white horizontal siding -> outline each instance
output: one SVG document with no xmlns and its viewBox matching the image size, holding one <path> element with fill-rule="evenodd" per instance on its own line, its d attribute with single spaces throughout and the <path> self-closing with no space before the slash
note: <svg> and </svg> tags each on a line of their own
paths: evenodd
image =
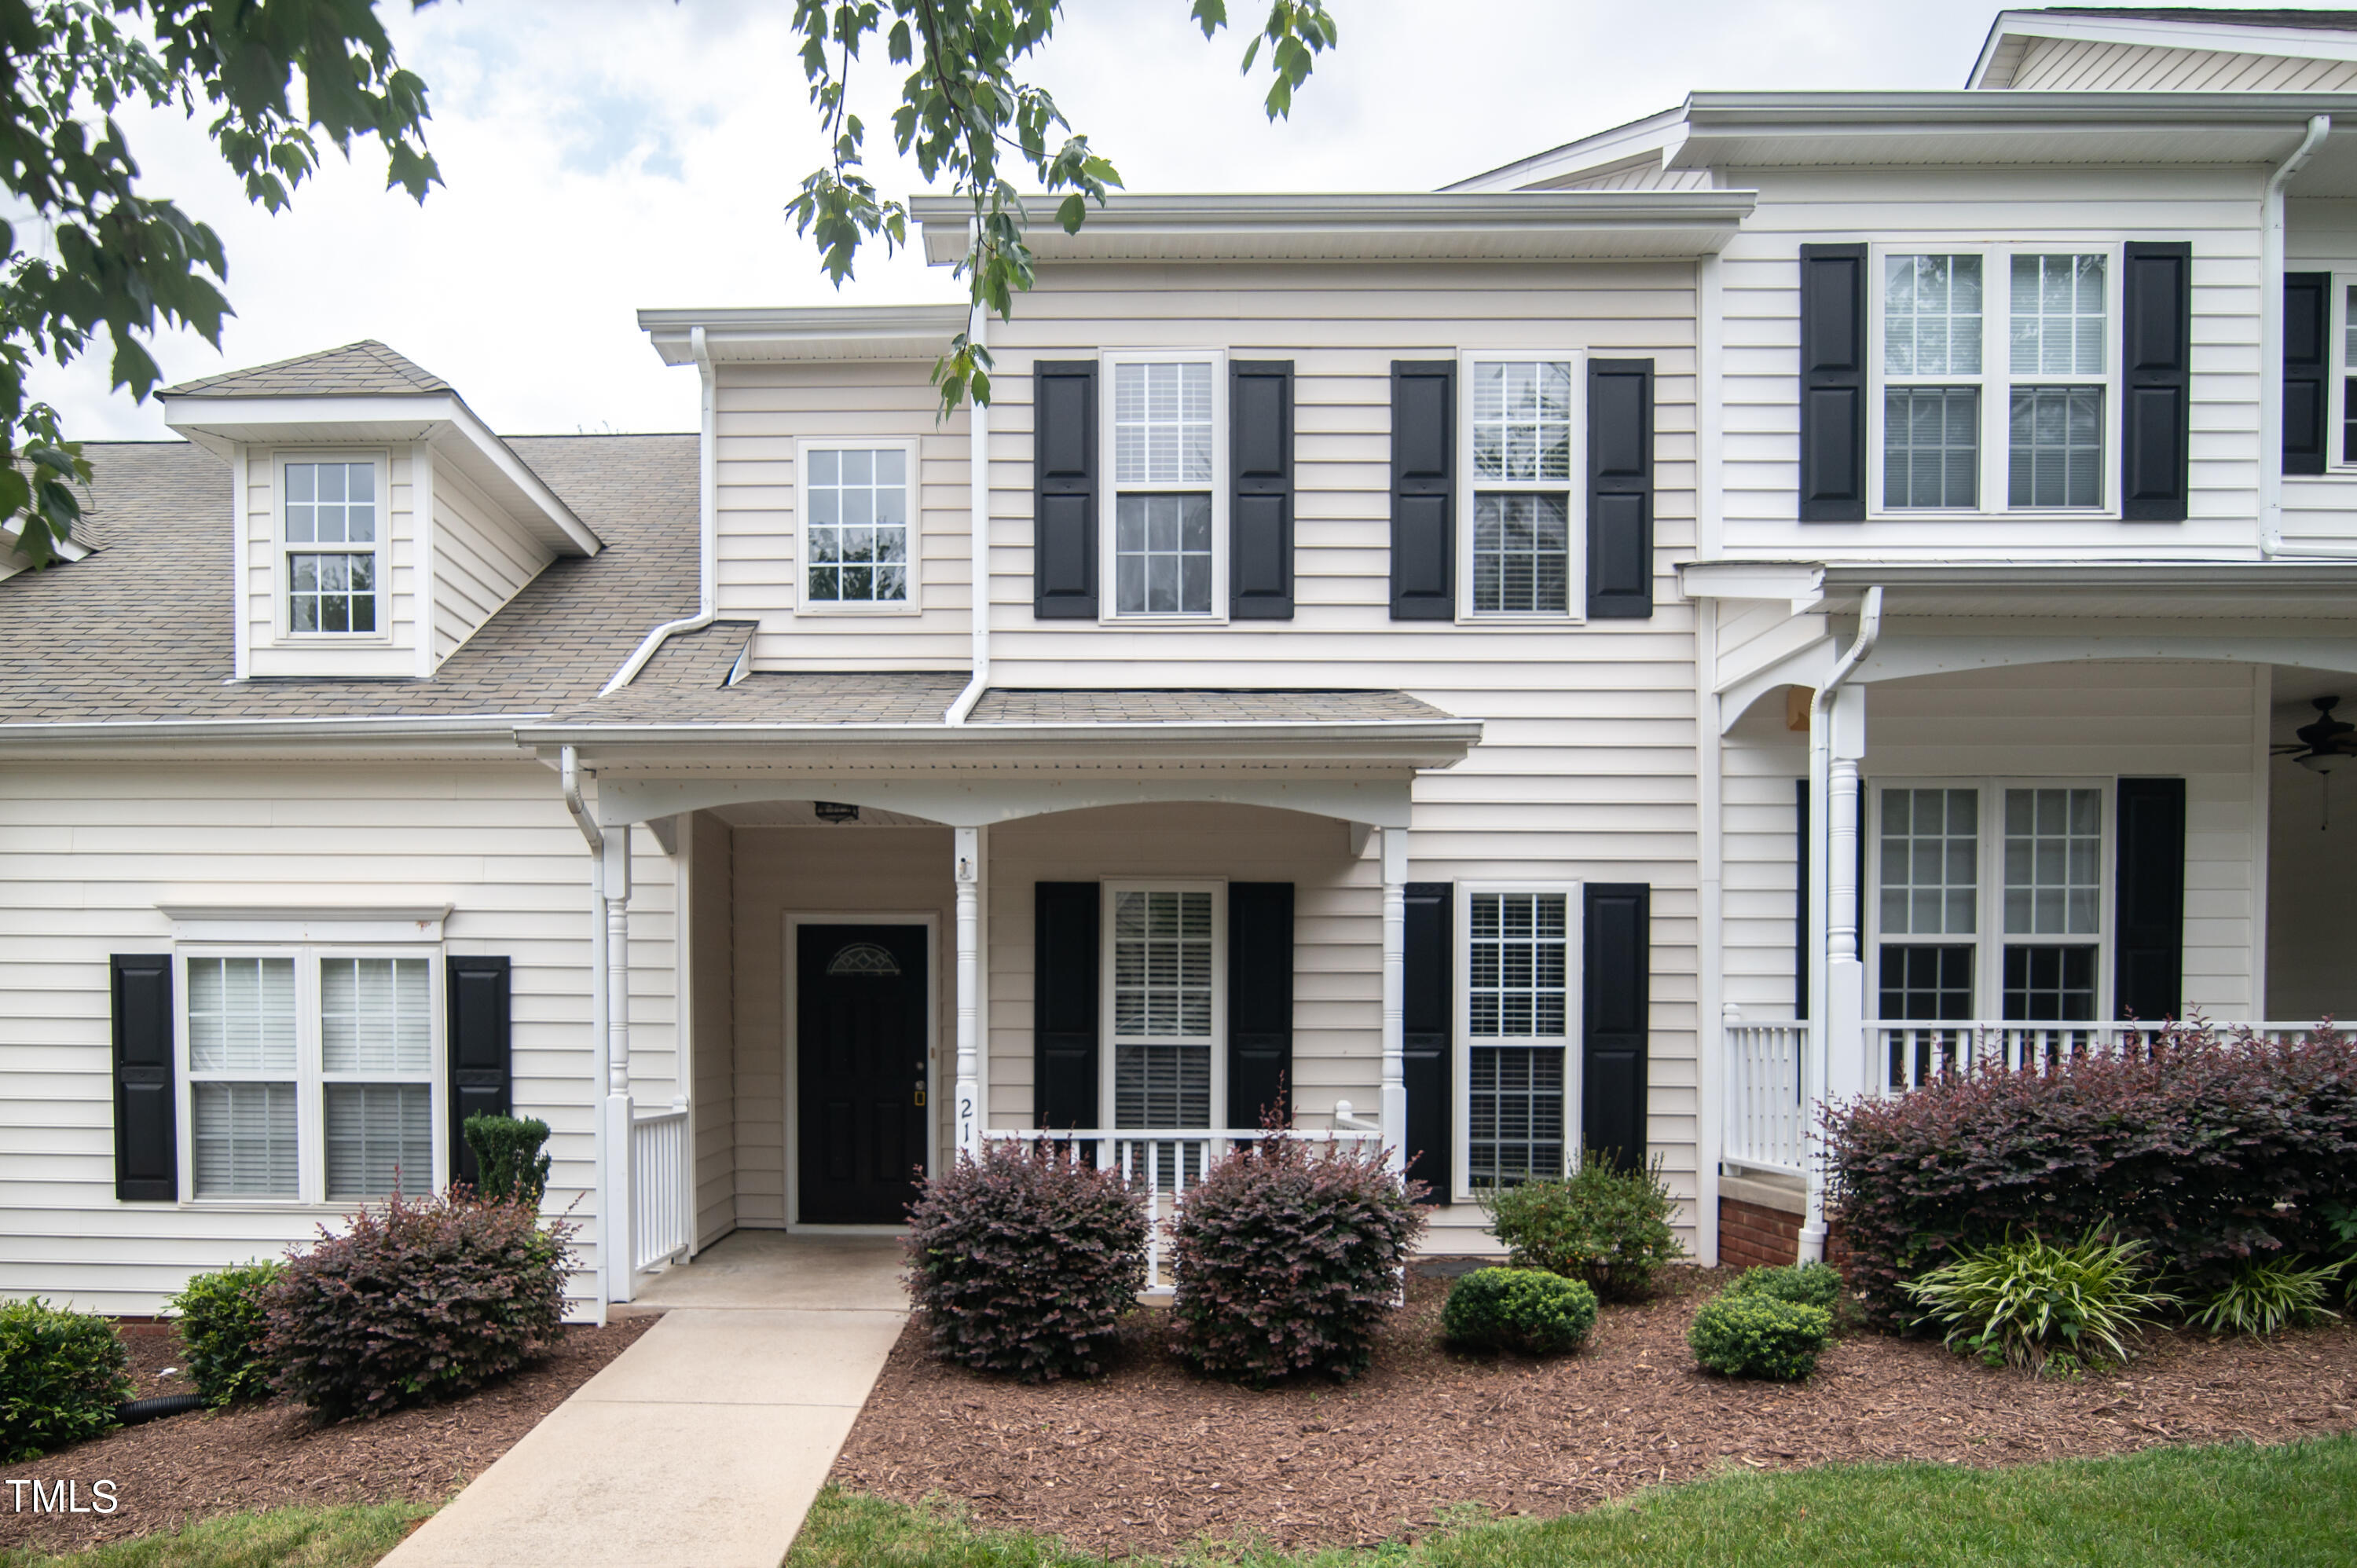
<svg viewBox="0 0 2357 1568">
<path fill-rule="evenodd" d="M 1728 185 L 1760 188 L 1760 207 L 1722 255 L 1725 549 L 1732 555 L 1785 559 L 2211 558 L 2255 554 L 2259 366 L 2258 171 L 2105 166 L 2077 169 L 1721 170 Z M 2122 240 L 2189 241 L 2193 248 L 2190 521 L 2177 524 L 2007 521 L 2001 512 L 1977 518 L 1835 524 L 1798 522 L 1798 253 L 1801 243 L 1863 241 L 1927 249 L 1984 243 L 2109 243 Z M 1991 287 L 1992 308 L 2001 308 L 2002 287 Z M 2116 485 L 2117 453 L 2105 455 Z"/>
<path fill-rule="evenodd" d="M 686 901 L 693 1123 L 694 1236 L 698 1246 L 708 1244 L 737 1225 L 735 1082 L 737 961 L 734 945 L 735 846 L 730 825 L 707 812 L 678 819 L 689 870 Z"/>
<path fill-rule="evenodd" d="M 2009 86 L 2022 90 L 2099 91 L 2338 91 L 2357 85 L 2357 62 L 2093 40 L 2036 38 L 2028 40 Z"/>
<path fill-rule="evenodd" d="M 552 550 L 531 536 L 454 468 L 439 463 L 431 481 L 435 532 L 432 557 L 435 663 L 447 659 L 555 557 Z"/>
<path fill-rule="evenodd" d="M 38 1294 L 113 1313 L 154 1313 L 190 1273 L 278 1252 L 338 1216 L 331 1207 L 120 1204 L 114 1197 L 109 955 L 170 950 L 173 929 L 157 906 L 299 907 L 451 904 L 444 950 L 513 960 L 514 1103 L 553 1127 L 551 1202 L 581 1222 L 572 1288 L 577 1309 L 595 1294 L 595 1077 L 590 1033 L 588 860 L 548 770 L 534 763 L 420 763 L 283 767 L 18 764 L 0 774 L 0 1145 L 13 1156 L 0 1165 L 0 1296 Z M 631 1014 L 643 1098 L 668 1102 L 673 1055 L 673 886 L 669 863 L 644 833 L 637 835 Z"/>
</svg>

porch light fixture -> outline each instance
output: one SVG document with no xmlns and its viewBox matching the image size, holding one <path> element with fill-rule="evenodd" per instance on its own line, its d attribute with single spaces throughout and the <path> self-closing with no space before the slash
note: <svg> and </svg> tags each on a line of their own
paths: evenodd
<svg viewBox="0 0 2357 1568">
<path fill-rule="evenodd" d="M 859 807 L 856 804 L 820 800 L 812 802 L 813 812 L 822 822 L 835 824 L 856 822 L 859 819 Z"/>
</svg>

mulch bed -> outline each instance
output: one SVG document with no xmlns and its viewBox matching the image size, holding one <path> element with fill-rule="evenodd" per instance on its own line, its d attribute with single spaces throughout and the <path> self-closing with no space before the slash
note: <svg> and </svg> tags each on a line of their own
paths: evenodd
<svg viewBox="0 0 2357 1568">
<path fill-rule="evenodd" d="M 1846 1461 L 1927 1460 L 1992 1466 L 2244 1438 L 2268 1443 L 2357 1429 L 2357 1330 L 2339 1324 L 2250 1342 L 2158 1332 L 2124 1372 L 2040 1380 L 1957 1358 L 1933 1343 L 1846 1332 L 1801 1386 L 1722 1380 L 1695 1368 L 1684 1337 L 1694 1307 L 1731 1275 L 1681 1268 L 1649 1305 L 1607 1307 L 1587 1348 L 1557 1360 L 1478 1357 L 1447 1350 L 1437 1330 L 1446 1280 L 1416 1277 L 1368 1376 L 1350 1384 L 1298 1383 L 1259 1393 L 1191 1375 L 1154 1347 L 1163 1313 L 1141 1313 L 1118 1363 L 1103 1380 L 1025 1387 L 950 1368 L 929 1359 L 921 1319 L 905 1331 L 832 1474 L 841 1487 L 901 1500 L 953 1499 L 980 1525 L 1060 1536 L 1076 1547 L 1109 1556 L 1167 1554 L 1191 1541 L 1255 1537 L 1288 1548 L 1372 1543 L 1423 1534 L 1449 1505 L 1475 1502 L 1501 1514 L 1570 1512 L 1642 1486 L 1695 1478 L 1736 1465 L 1770 1470 Z"/>
<path fill-rule="evenodd" d="M 657 1319 L 650 1316 L 618 1319 L 602 1327 L 572 1327 L 547 1358 L 497 1385 L 454 1402 L 314 1430 L 305 1408 L 282 1400 L 229 1411 L 192 1412 L 127 1428 L 30 1463 L 0 1466 L 0 1479 L 78 1480 L 86 1505 L 94 1481 L 112 1478 L 121 1506 L 113 1515 L 38 1515 L 12 1509 L 13 1491 L 0 1487 L 0 1548 L 33 1544 L 61 1552 L 166 1530 L 215 1515 L 285 1506 L 411 1501 L 438 1503 L 499 1457 L 566 1397 L 627 1348 Z M 184 1378 L 159 1379 L 156 1374 L 177 1361 L 178 1340 L 164 1334 L 126 1334 L 138 1397 L 192 1391 Z"/>
</svg>

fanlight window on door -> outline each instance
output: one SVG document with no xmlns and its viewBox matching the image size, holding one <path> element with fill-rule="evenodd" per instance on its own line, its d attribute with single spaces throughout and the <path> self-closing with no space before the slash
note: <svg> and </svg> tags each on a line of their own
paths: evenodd
<svg viewBox="0 0 2357 1568">
<path fill-rule="evenodd" d="M 874 943 L 856 942 L 841 949 L 830 961 L 826 972 L 831 976 L 896 976 L 901 973 L 900 964 L 888 950 Z"/>
</svg>

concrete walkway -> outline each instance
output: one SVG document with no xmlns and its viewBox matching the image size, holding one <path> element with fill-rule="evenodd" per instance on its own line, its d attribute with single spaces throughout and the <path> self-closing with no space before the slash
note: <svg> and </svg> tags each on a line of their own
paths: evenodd
<svg viewBox="0 0 2357 1568">
<path fill-rule="evenodd" d="M 665 1308 L 664 1318 L 566 1401 L 385 1560 L 387 1568 L 778 1568 L 906 1320 L 899 1241 L 889 1238 L 821 1238 L 742 1230 L 653 1282 L 633 1307 Z"/>
</svg>

